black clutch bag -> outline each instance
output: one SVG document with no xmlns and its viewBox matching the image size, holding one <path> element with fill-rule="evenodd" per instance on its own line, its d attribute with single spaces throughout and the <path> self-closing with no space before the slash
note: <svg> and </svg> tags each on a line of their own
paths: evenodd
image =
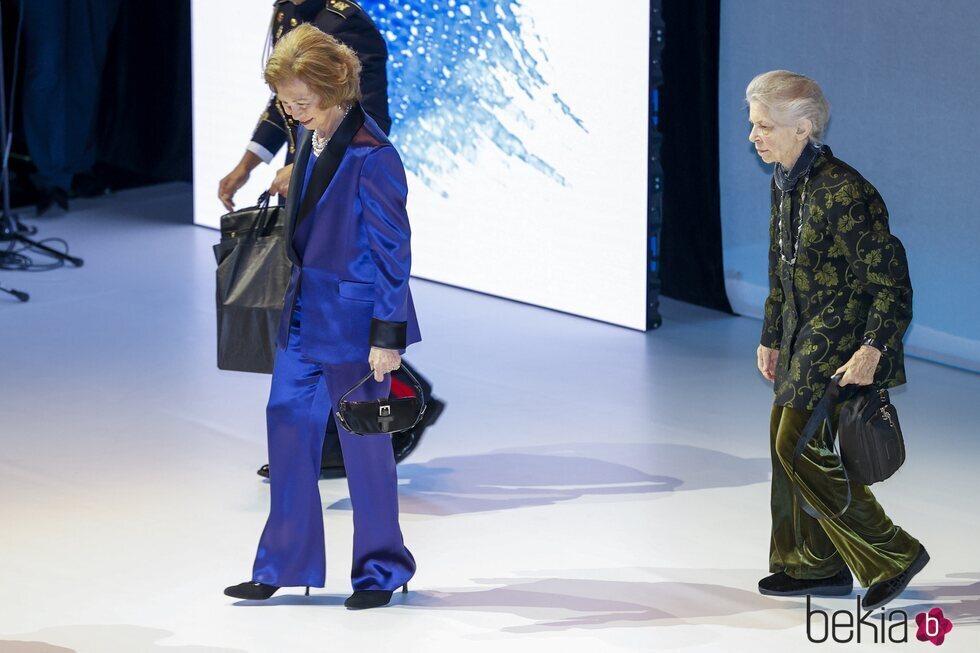
<svg viewBox="0 0 980 653">
<path fill-rule="evenodd" d="M 426 406 L 423 389 L 411 371 L 403 366 L 402 369 L 412 385 L 415 395 L 410 397 L 393 397 L 368 401 L 349 401 L 348 397 L 365 383 L 373 379 L 374 373 L 370 372 L 343 395 L 338 403 L 337 418 L 341 426 L 352 433 L 360 435 L 391 434 L 411 429 L 417 425 L 424 415 Z"/>
<path fill-rule="evenodd" d="M 803 430 L 794 453 L 792 480 L 794 491 L 804 511 L 817 519 L 830 519 L 842 516 L 851 503 L 850 480 L 868 486 L 893 476 L 905 461 L 905 445 L 896 409 L 891 403 L 886 389 L 876 386 L 838 386 L 840 376 L 834 376 Z M 822 515 L 803 498 L 796 480 L 797 463 L 807 445 L 820 433 L 826 434 L 825 448 L 835 452 L 834 439 L 839 439 L 840 456 L 847 484 L 847 498 L 844 507 L 832 515 Z M 831 413 L 838 403 L 842 404 L 836 433 L 832 430 Z"/>
</svg>

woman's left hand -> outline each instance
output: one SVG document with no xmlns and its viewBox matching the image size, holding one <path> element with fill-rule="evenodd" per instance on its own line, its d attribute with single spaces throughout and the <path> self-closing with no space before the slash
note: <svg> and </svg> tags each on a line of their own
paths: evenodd
<svg viewBox="0 0 980 653">
<path fill-rule="evenodd" d="M 293 164 L 290 164 L 277 171 L 273 182 L 269 190 L 272 195 L 276 195 L 277 194 L 283 197 L 286 197 L 288 192 L 291 175 L 293 168 Z"/>
<path fill-rule="evenodd" d="M 369 364 L 374 373 L 374 377 L 377 382 L 383 381 L 385 374 L 399 369 L 401 362 L 401 356 L 397 350 L 372 347 L 369 354 Z"/>
<path fill-rule="evenodd" d="M 877 349 L 868 345 L 862 345 L 849 361 L 839 368 L 835 373 L 844 375 L 839 382 L 839 386 L 852 385 L 864 386 L 873 384 L 876 369 L 882 353 Z"/>
</svg>

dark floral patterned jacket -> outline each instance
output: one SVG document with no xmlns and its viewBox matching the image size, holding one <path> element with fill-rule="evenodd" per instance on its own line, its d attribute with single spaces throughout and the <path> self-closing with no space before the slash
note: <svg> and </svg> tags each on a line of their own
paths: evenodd
<svg viewBox="0 0 980 653">
<path fill-rule="evenodd" d="M 792 259 L 796 234 L 801 233 L 795 266 L 780 257 L 779 216 L 781 193 L 772 183 L 769 266 L 770 293 L 766 301 L 761 345 L 780 350 L 774 389 L 776 405 L 812 411 L 834 372 L 858 350 L 863 339 L 870 337 L 886 347 L 875 374 L 875 381 L 887 388 L 905 383 L 902 340 L 912 318 L 912 293 L 905 250 L 899 239 L 889 233 L 887 208 L 877 190 L 854 169 L 837 159 L 826 145 L 812 166 L 808 183 L 798 182 L 788 210 L 783 208 L 783 248 L 786 259 Z M 806 193 L 802 217 L 802 230 L 798 232 L 800 197 Z"/>
</svg>

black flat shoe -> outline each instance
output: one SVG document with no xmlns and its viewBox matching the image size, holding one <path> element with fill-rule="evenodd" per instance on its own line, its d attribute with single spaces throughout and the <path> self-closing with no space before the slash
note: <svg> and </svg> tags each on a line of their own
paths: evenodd
<svg viewBox="0 0 980 653">
<path fill-rule="evenodd" d="M 354 592 L 344 603 L 345 607 L 350 610 L 357 610 L 374 608 L 383 606 L 389 603 L 393 595 L 393 591 L 383 590 L 360 590 Z M 402 593 L 407 593 L 407 583 L 402 588 Z"/>
<path fill-rule="evenodd" d="M 35 216 L 40 217 L 49 211 L 53 205 L 57 205 L 65 212 L 69 211 L 68 198 L 68 194 L 64 189 L 57 187 L 45 187 L 39 189 L 36 201 L 36 209 Z"/>
<path fill-rule="evenodd" d="M 862 608 L 869 611 L 876 609 L 888 603 L 896 598 L 902 593 L 914 576 L 920 572 L 931 559 L 925 548 L 921 544 L 916 557 L 907 569 L 890 579 L 871 584 L 862 600 Z"/>
<path fill-rule="evenodd" d="M 821 579 L 794 579 L 784 572 L 778 572 L 759 581 L 759 592 L 764 595 L 775 596 L 802 596 L 806 595 L 819 596 L 845 596 L 851 593 L 853 586 L 853 580 L 850 570 L 846 566 L 832 577 Z"/>
<path fill-rule="evenodd" d="M 68 194 L 66 190 L 58 187 L 53 187 L 51 190 L 51 198 L 63 211 L 67 212 L 69 211 Z"/>
<path fill-rule="evenodd" d="M 246 600 L 266 600 L 272 597 L 281 587 L 255 582 L 244 582 L 237 585 L 225 588 L 224 594 L 231 597 Z M 307 596 L 309 591 L 307 587 Z"/>
<path fill-rule="evenodd" d="M 269 478 L 269 463 L 263 465 L 258 469 L 257 473 L 260 477 Z"/>
<path fill-rule="evenodd" d="M 75 197 L 91 198 L 107 194 L 110 192 L 109 184 L 106 175 L 98 170 L 91 169 L 74 175 L 71 187 L 71 195 Z"/>
<path fill-rule="evenodd" d="M 35 217 L 41 217 L 50 209 L 54 201 L 51 193 L 49 189 L 46 188 L 38 190 L 38 194 L 36 199 L 35 212 Z"/>
</svg>

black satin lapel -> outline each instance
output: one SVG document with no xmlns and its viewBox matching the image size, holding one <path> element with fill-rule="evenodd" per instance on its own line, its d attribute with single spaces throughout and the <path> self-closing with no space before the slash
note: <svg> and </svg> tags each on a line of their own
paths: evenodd
<svg viewBox="0 0 980 653">
<path fill-rule="evenodd" d="M 288 245 L 287 252 L 294 263 L 298 263 L 298 258 L 293 247 L 292 243 L 297 223 L 296 214 L 301 198 L 299 196 L 302 190 L 302 186 L 305 176 L 306 168 L 309 163 L 309 156 L 312 140 L 312 132 L 304 131 L 304 135 L 299 144 L 294 162 L 294 169 L 291 176 L 285 209 L 286 213 L 286 232 L 288 236 Z"/>
<path fill-rule="evenodd" d="M 364 116 L 359 104 L 356 103 L 330 140 L 325 151 L 317 158 L 312 174 L 297 215 L 296 225 L 301 224 L 310 214 L 331 182 L 338 168 L 351 141 L 364 122 Z"/>
</svg>

